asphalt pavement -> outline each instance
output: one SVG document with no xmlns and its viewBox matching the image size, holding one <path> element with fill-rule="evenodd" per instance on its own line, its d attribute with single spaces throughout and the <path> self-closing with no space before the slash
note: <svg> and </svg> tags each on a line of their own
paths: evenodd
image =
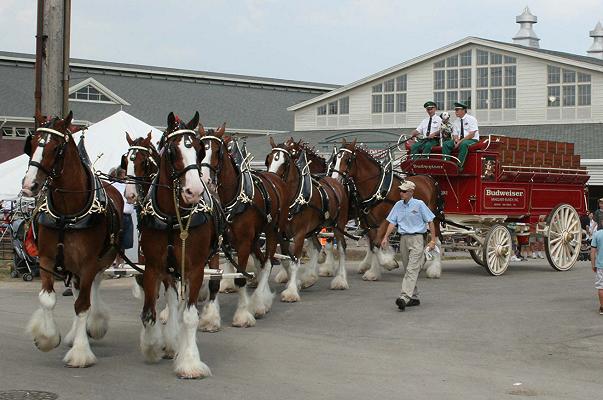
<svg viewBox="0 0 603 400">
<path fill-rule="evenodd" d="M 169 359 L 156 364 L 145 364 L 139 351 L 141 301 L 132 298 L 129 278 L 103 281 L 102 296 L 112 311 L 109 333 L 102 341 L 92 341 L 92 348 L 98 359 L 96 366 L 84 369 L 65 369 L 61 360 L 67 350 L 64 344 L 49 353 L 39 352 L 24 332 L 28 320 L 38 305 L 39 282 L 28 283 L 15 280 L 0 283 L 0 400 L 4 390 L 35 390 L 56 393 L 59 399 L 270 399 L 511 399 L 527 397 L 546 399 L 597 399 L 603 394 L 603 316 L 599 316 L 593 275 L 588 262 L 580 262 L 569 272 L 556 272 L 542 260 L 513 263 L 502 277 L 492 277 L 470 260 L 444 261 L 442 279 L 430 280 L 421 275 L 419 282 L 421 305 L 400 313 L 394 304 L 402 279 L 398 271 L 384 272 L 382 282 L 364 282 L 356 272 L 357 262 L 349 262 L 350 289 L 346 291 L 328 291 L 329 278 L 321 278 L 317 285 L 301 292 L 301 303 L 283 304 L 276 297 L 272 311 L 253 328 L 242 329 L 229 326 L 237 300 L 237 294 L 221 295 L 223 330 L 217 333 L 197 333 L 201 359 L 212 369 L 213 376 L 202 380 L 190 381 L 176 379 Z M 62 334 L 66 334 L 72 319 L 72 299 L 59 296 L 55 312 Z M 285 286 L 271 283 L 273 290 L 282 291 Z"/>
</svg>

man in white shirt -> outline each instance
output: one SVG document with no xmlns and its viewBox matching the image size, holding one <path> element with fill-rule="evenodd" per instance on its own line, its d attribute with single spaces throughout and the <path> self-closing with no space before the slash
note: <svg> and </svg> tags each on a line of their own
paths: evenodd
<svg viewBox="0 0 603 400">
<path fill-rule="evenodd" d="M 439 142 L 440 127 L 442 122 L 440 116 L 436 115 L 437 109 L 436 103 L 432 101 L 428 101 L 423 105 L 428 115 L 411 134 L 412 138 L 419 138 L 411 147 L 411 159 L 422 157 L 417 154 L 422 153 L 424 157 L 428 157 L 433 146 L 437 146 Z"/>
<path fill-rule="evenodd" d="M 475 143 L 479 140 L 479 132 L 478 123 L 475 117 L 467 114 L 467 104 L 460 102 L 454 102 L 456 118 L 458 119 L 454 122 L 454 129 L 452 138 L 443 144 L 442 153 L 445 155 L 451 155 L 453 149 L 458 148 L 459 150 L 458 157 L 459 161 L 458 166 L 460 172 L 463 169 L 469 146 Z M 448 156 L 443 158 L 447 160 Z"/>
</svg>

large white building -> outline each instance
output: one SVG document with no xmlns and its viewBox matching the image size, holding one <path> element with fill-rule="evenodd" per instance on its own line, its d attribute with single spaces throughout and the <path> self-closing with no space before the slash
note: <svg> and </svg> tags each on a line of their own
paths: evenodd
<svg viewBox="0 0 603 400">
<path fill-rule="evenodd" d="M 470 104 L 470 111 L 479 121 L 481 135 L 494 134 L 573 142 L 585 165 L 591 172 L 592 195 L 602 197 L 603 173 L 603 59 L 603 28 L 600 23 L 590 33 L 594 40 L 593 45 L 585 56 L 538 48 L 538 38 L 532 28 L 537 18 L 526 9 L 516 20 L 521 26 L 512 44 L 475 37 L 468 37 L 287 108 L 294 113 L 295 133 L 318 145 L 319 149 L 326 150 L 346 136 L 356 136 L 367 145 L 378 147 L 404 133 L 413 130 L 426 115 L 422 105 L 426 100 L 434 100 L 441 110 L 452 110 L 454 102 L 461 100 Z"/>
</svg>

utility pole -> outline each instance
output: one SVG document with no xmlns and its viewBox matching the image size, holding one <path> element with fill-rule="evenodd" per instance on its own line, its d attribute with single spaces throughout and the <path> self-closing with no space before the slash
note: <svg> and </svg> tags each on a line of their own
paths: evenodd
<svg viewBox="0 0 603 400">
<path fill-rule="evenodd" d="M 35 103 L 35 115 L 64 117 L 68 111 L 69 69 L 70 23 L 71 0 L 38 0 L 38 13 L 36 41 Z"/>
</svg>

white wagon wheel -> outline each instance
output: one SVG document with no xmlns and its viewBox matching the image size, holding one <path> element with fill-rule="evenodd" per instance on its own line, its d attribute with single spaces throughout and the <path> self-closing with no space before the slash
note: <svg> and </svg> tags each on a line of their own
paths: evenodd
<svg viewBox="0 0 603 400">
<path fill-rule="evenodd" d="M 483 256 L 483 248 L 482 244 L 476 241 L 475 245 L 478 245 L 478 248 L 474 250 L 469 250 L 470 255 L 473 260 L 479 265 L 485 268 L 485 264 Z"/>
<path fill-rule="evenodd" d="M 486 236 L 483 246 L 483 259 L 485 263 L 485 266 L 490 274 L 494 276 L 502 275 L 508 267 L 512 250 L 511 252 L 512 244 L 511 235 L 509 231 L 504 225 L 496 224 L 489 231 Z"/>
<path fill-rule="evenodd" d="M 580 252 L 582 234 L 579 216 L 575 208 L 567 204 L 560 204 L 553 209 L 548 216 L 546 222 L 549 231 L 545 235 L 545 252 L 550 265 L 555 269 L 561 271 L 565 271 L 571 269 L 577 260 Z"/>
</svg>

